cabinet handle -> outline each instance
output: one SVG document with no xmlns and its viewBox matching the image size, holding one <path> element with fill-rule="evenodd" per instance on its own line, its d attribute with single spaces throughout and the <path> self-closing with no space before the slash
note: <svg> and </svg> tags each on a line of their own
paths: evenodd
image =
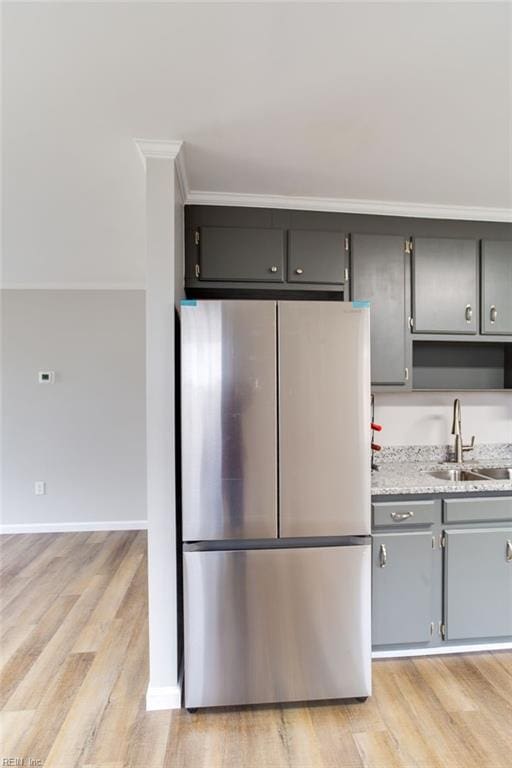
<svg viewBox="0 0 512 768">
<path fill-rule="evenodd" d="M 490 321 L 491 323 L 495 323 L 497 318 L 497 310 L 495 305 L 491 305 L 490 310 Z"/>
<path fill-rule="evenodd" d="M 303 274 L 303 269 L 299 267 L 300 268 L 296 268 L 295 271 L 296 274 L 301 275 Z"/>
<path fill-rule="evenodd" d="M 465 308 L 465 314 L 466 322 L 470 323 L 472 319 L 473 313 L 472 307 L 469 303 Z"/>
<path fill-rule="evenodd" d="M 270 268 L 270 272 L 275 273 L 277 273 L 278 269 L 278 267 L 274 265 L 273 264 Z"/>
<path fill-rule="evenodd" d="M 394 521 L 401 521 L 405 520 L 414 516 L 414 512 L 412 511 L 405 511 L 403 512 L 393 512 L 392 511 L 391 516 Z"/>
<path fill-rule="evenodd" d="M 384 568 L 387 564 L 387 553 L 385 545 L 381 544 L 380 546 L 379 555 L 379 564 L 381 568 Z"/>
<path fill-rule="evenodd" d="M 407 366 L 404 370 L 404 380 L 407 381 L 409 380 L 409 369 Z"/>
<path fill-rule="evenodd" d="M 508 562 L 512 562 L 512 540 L 508 539 L 506 545 L 506 559 Z"/>
</svg>

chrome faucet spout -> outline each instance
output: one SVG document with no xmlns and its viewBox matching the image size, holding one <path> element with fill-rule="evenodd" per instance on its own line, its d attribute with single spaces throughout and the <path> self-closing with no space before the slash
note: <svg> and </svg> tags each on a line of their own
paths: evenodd
<svg viewBox="0 0 512 768">
<path fill-rule="evenodd" d="M 470 445 L 463 445 L 461 418 L 461 407 L 460 400 L 456 398 L 453 405 L 453 418 L 451 434 L 455 436 L 454 445 L 454 461 L 457 463 L 462 463 L 464 452 L 474 449 L 475 437 L 473 434 Z"/>
<path fill-rule="evenodd" d="M 458 398 L 454 400 L 453 409 L 453 418 L 451 434 L 456 436 L 461 434 L 461 410 L 460 401 Z"/>
</svg>

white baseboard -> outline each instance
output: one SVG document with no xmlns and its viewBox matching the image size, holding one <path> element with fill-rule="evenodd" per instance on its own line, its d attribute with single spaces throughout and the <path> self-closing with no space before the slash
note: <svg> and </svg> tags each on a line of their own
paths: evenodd
<svg viewBox="0 0 512 768">
<path fill-rule="evenodd" d="M 501 650 L 512 650 L 512 642 L 490 643 L 455 645 L 445 647 L 441 646 L 430 648 L 408 649 L 400 649 L 376 651 L 372 652 L 372 659 L 400 658 L 420 656 L 442 655 L 475 652 L 489 652 Z"/>
<path fill-rule="evenodd" d="M 146 694 L 146 710 L 151 711 L 171 709 L 181 709 L 181 685 L 171 686 L 153 686 L 150 684 L 147 689 Z"/>
<path fill-rule="evenodd" d="M 99 531 L 130 530 L 147 530 L 147 520 L 117 520 L 115 521 L 67 522 L 41 523 L 17 524 L 0 524 L 0 534 L 42 533 L 47 532 L 60 532 Z"/>
</svg>

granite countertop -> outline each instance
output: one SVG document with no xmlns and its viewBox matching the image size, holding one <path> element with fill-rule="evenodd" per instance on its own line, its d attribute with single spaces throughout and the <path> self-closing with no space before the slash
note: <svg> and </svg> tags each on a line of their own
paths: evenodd
<svg viewBox="0 0 512 768">
<path fill-rule="evenodd" d="M 384 448 L 375 460 L 379 470 L 372 472 L 372 496 L 398 495 L 493 492 L 508 492 L 512 494 L 512 480 L 497 480 L 493 479 L 458 482 L 449 481 L 433 477 L 430 472 L 451 468 L 461 468 L 470 469 L 478 467 L 512 467 L 512 445 L 508 444 L 480 446 L 473 452 L 476 454 L 462 464 L 457 464 L 450 460 L 450 448 L 446 446 L 401 446 Z"/>
</svg>

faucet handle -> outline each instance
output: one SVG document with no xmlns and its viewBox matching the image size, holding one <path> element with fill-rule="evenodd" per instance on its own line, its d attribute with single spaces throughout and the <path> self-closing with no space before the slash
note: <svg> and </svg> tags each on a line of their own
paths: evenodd
<svg viewBox="0 0 512 768">
<path fill-rule="evenodd" d="M 474 449 L 475 443 L 475 435 L 473 435 L 471 439 L 471 443 L 468 445 L 462 446 L 462 450 L 465 451 L 469 451 Z"/>
</svg>

